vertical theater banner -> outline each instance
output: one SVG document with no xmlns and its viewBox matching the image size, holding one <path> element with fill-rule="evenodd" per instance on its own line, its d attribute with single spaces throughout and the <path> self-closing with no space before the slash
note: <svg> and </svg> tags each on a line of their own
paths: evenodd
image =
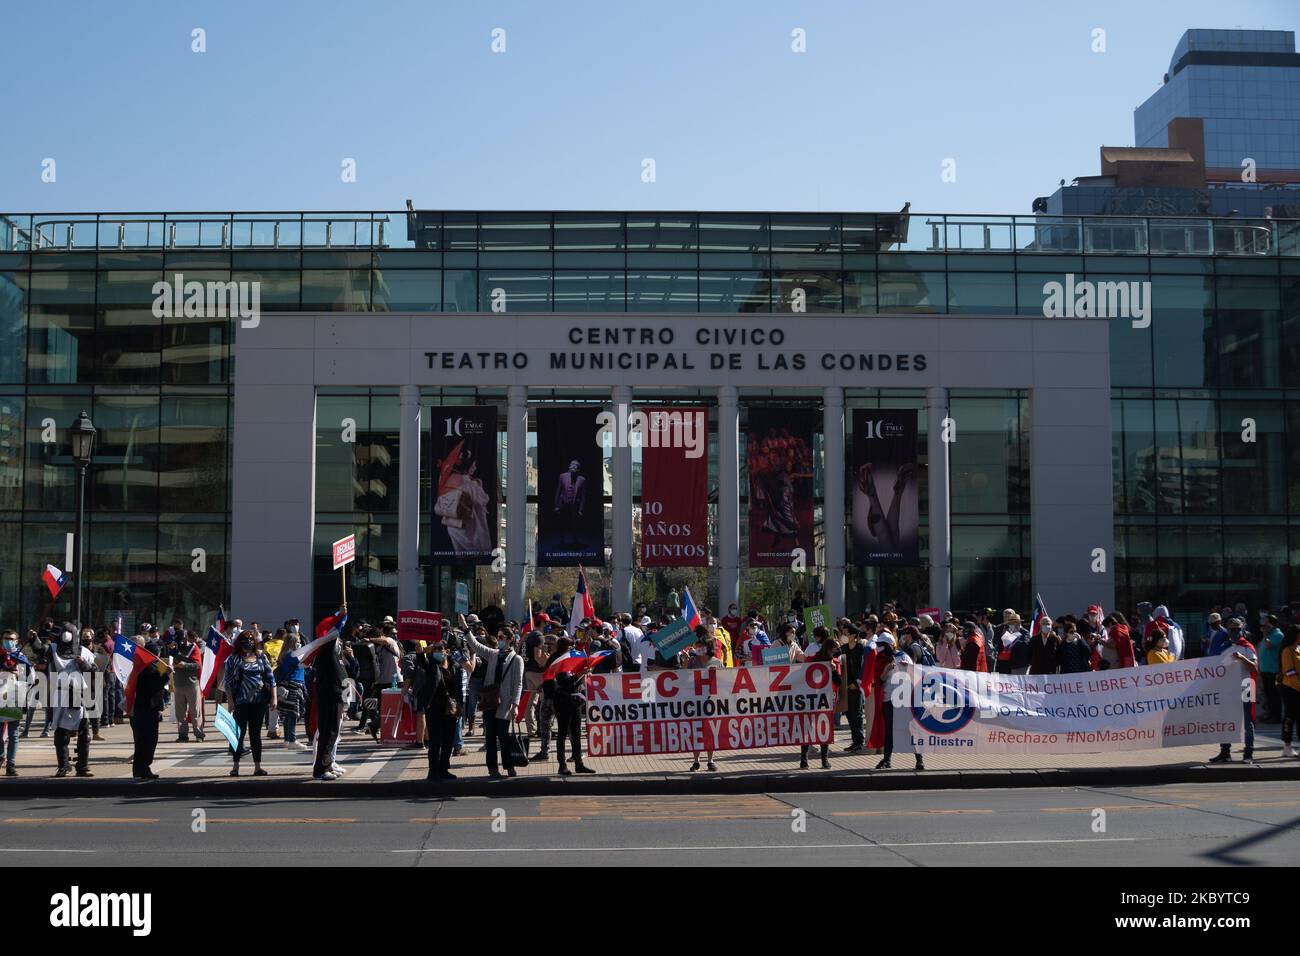
<svg viewBox="0 0 1300 956">
<path fill-rule="evenodd" d="M 596 439 L 600 429 L 600 407 L 538 408 L 536 414 L 538 442 L 537 511 L 537 566 L 604 565 L 604 485 L 602 449 Z"/>
<path fill-rule="evenodd" d="M 497 412 L 493 406 L 436 406 L 431 409 L 431 474 L 435 483 L 431 525 L 431 557 L 433 565 L 472 564 L 491 564 L 498 539 L 499 473 L 497 455 Z"/>
<path fill-rule="evenodd" d="M 749 567 L 791 567 L 796 549 L 801 549 L 808 565 L 814 564 L 812 445 L 821 415 L 816 409 L 750 407 L 748 414 L 747 449 L 749 511 Z"/>
<path fill-rule="evenodd" d="M 852 472 L 848 479 L 852 490 L 852 534 L 854 563 L 860 565 L 914 566 L 920 563 L 919 534 L 919 483 L 916 459 L 917 435 L 917 410 L 889 409 L 855 409 L 852 418 Z"/>
<path fill-rule="evenodd" d="M 641 563 L 643 567 L 708 567 L 707 531 L 708 527 L 707 485 L 708 471 L 707 447 L 708 425 L 706 408 L 644 407 L 641 431 L 642 454 Z"/>
</svg>

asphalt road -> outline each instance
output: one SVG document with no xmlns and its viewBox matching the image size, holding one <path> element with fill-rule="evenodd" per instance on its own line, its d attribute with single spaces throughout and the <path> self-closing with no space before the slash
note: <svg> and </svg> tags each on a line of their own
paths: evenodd
<svg viewBox="0 0 1300 956">
<path fill-rule="evenodd" d="M 665 797 L 466 798 L 453 800 L 293 799 L 195 801 L 166 798 L 0 800 L 0 866 L 303 865 L 465 866 L 470 865 L 797 865 L 910 866 L 945 865 L 1295 865 L 1300 862 L 1300 785 L 1264 782 L 1128 788 L 1080 788 Z"/>
</svg>

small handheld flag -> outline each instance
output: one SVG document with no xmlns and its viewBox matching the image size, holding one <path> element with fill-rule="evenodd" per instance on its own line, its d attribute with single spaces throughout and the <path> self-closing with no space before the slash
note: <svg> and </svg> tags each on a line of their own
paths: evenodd
<svg viewBox="0 0 1300 956">
<path fill-rule="evenodd" d="M 567 633 L 572 637 L 582 619 L 595 617 L 594 606 L 589 595 L 583 567 L 579 566 L 577 584 L 569 622 L 567 628 Z"/>
<path fill-rule="evenodd" d="M 61 571 L 52 564 L 47 564 L 42 575 L 42 579 L 50 593 L 52 599 L 56 599 L 67 582 L 67 574 Z"/>
<path fill-rule="evenodd" d="M 698 626 L 702 623 L 701 617 L 691 595 L 688 587 L 684 587 L 684 594 L 682 602 L 682 617 L 692 629 Z"/>
<path fill-rule="evenodd" d="M 216 619 L 207 632 L 202 649 L 202 660 L 200 670 L 200 685 L 202 696 L 207 697 L 210 693 L 214 683 L 232 649 L 232 639 L 226 636 L 226 622 L 223 608 L 219 606 Z"/>
<path fill-rule="evenodd" d="M 1036 593 L 1035 598 L 1034 606 L 1031 618 L 1030 637 L 1036 636 L 1042 621 L 1046 619 L 1048 615 L 1045 605 L 1040 595 Z"/>
</svg>

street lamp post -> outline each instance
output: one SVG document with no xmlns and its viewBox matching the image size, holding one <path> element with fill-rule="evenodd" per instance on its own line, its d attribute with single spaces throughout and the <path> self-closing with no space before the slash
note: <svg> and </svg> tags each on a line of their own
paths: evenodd
<svg viewBox="0 0 1300 956">
<path fill-rule="evenodd" d="M 77 469 L 77 491 L 76 529 L 74 536 L 74 562 L 75 600 L 74 617 L 79 631 L 83 623 L 83 564 L 86 473 L 92 457 L 96 430 L 84 409 L 70 428 L 72 458 Z"/>
</svg>

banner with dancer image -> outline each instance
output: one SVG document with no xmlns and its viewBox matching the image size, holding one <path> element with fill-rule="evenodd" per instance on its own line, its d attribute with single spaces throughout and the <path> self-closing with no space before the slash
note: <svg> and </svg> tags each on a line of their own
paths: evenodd
<svg viewBox="0 0 1300 956">
<path fill-rule="evenodd" d="M 791 567 L 799 548 L 808 567 L 815 564 L 813 526 L 814 518 L 812 445 L 822 415 L 818 410 L 806 408 L 751 407 L 748 412 L 747 446 L 749 538 L 749 567 Z"/>
<path fill-rule="evenodd" d="M 601 429 L 599 418 L 603 408 L 593 407 L 538 408 L 536 414 L 538 446 L 537 497 L 537 566 L 603 565 L 605 561 L 604 546 L 604 478 L 602 446 L 596 441 Z"/>
<path fill-rule="evenodd" d="M 852 416 L 852 471 L 848 479 L 852 490 L 852 534 L 854 563 L 858 565 L 914 566 L 920 564 L 919 509 L 919 480 L 916 459 L 917 437 L 917 411 L 901 409 L 855 409 Z"/>
<path fill-rule="evenodd" d="M 491 406 L 436 406 L 431 409 L 431 474 L 434 485 L 434 502 L 431 517 L 432 565 L 471 564 L 491 564 L 498 541 L 499 472 L 497 454 L 497 411 Z"/>
</svg>

